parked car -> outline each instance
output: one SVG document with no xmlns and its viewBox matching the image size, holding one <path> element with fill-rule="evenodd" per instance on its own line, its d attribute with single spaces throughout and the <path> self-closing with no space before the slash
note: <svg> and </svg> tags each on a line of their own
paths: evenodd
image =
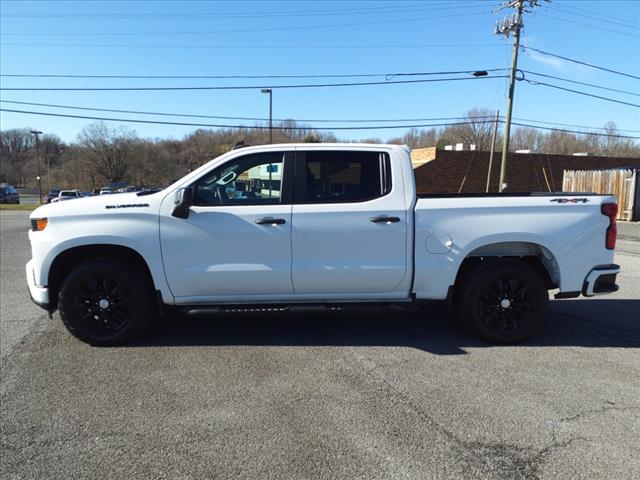
<svg viewBox="0 0 640 480">
<path fill-rule="evenodd" d="M 88 197 L 93 196 L 93 192 L 89 191 L 82 191 L 81 193 L 82 197 Z"/>
<path fill-rule="evenodd" d="M 124 194 L 37 208 L 31 215 L 32 258 L 25 267 L 31 298 L 48 311 L 59 310 L 62 321 L 73 335 L 90 344 L 116 344 L 139 335 L 167 304 L 189 315 L 248 308 L 281 309 L 304 305 L 347 308 L 354 305 L 411 306 L 427 300 L 446 300 L 459 321 L 478 335 L 495 343 L 511 343 L 525 340 L 543 327 L 548 311 L 549 290 L 555 290 L 555 298 L 589 297 L 616 291 L 619 266 L 614 264 L 617 204 L 615 196 L 578 193 L 417 195 L 409 148 L 395 145 L 323 144 L 287 144 L 235 149 L 200 167 L 161 192 Z M 252 191 L 253 198 L 232 195 L 233 191 Z"/>
<path fill-rule="evenodd" d="M 59 193 L 58 197 L 53 199 L 51 202 L 52 203 L 80 198 L 82 197 L 82 195 L 80 191 L 76 189 L 77 190 L 61 190 Z"/>
<path fill-rule="evenodd" d="M 51 189 L 47 194 L 44 200 L 44 203 L 49 204 L 47 203 L 51 203 L 54 198 L 58 198 L 60 191 L 60 189 Z"/>
<path fill-rule="evenodd" d="M 111 194 L 113 193 L 113 191 L 111 187 L 105 187 L 101 188 L 99 193 L 100 195 Z"/>
<path fill-rule="evenodd" d="M 0 187 L 0 204 L 18 204 L 20 203 L 19 199 L 19 195 L 13 186 L 8 185 Z"/>
</svg>

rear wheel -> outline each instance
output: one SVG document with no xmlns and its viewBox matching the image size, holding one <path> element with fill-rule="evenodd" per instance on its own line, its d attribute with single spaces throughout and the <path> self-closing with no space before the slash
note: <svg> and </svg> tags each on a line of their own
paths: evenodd
<svg viewBox="0 0 640 480">
<path fill-rule="evenodd" d="M 547 289 L 541 275 L 534 268 L 523 262 L 511 259 L 484 260 L 466 271 L 460 285 L 456 290 L 455 302 L 454 306 L 457 317 L 461 323 L 482 337 L 492 342 L 506 344 L 519 342 L 533 335 L 543 327 L 547 317 L 549 297 Z"/>
<path fill-rule="evenodd" d="M 153 287 L 148 275 L 118 259 L 100 258 L 82 264 L 75 268 L 65 280 L 60 291 L 58 304 L 63 323 L 72 334 L 84 342 L 95 345 L 112 345 L 124 342 L 138 336 L 148 325 L 155 312 L 155 305 Z"/>
</svg>

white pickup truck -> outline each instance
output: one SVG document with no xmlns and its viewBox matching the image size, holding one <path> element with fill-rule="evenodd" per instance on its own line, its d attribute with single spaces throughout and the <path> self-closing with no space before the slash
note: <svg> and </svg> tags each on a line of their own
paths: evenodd
<svg viewBox="0 0 640 480">
<path fill-rule="evenodd" d="M 547 315 L 549 291 L 557 288 L 556 299 L 616 292 L 619 267 L 614 263 L 617 206 L 615 196 L 565 193 L 535 194 L 417 195 L 408 146 L 355 144 L 284 144 L 235 149 L 209 162 L 162 191 L 149 194 L 143 192 L 91 197 L 37 208 L 31 215 L 32 258 L 25 267 L 31 299 L 51 313 L 57 308 L 65 325 L 75 337 L 92 344 L 115 344 L 135 337 L 168 306 L 178 307 L 190 314 L 229 309 L 283 309 L 302 304 L 333 308 L 358 305 L 397 306 L 428 300 L 447 300 L 461 323 L 492 342 L 509 343 L 523 340 L 542 328 Z"/>
</svg>

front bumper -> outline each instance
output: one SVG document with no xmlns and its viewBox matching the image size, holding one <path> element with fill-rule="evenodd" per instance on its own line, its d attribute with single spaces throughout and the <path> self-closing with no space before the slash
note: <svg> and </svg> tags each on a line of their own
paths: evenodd
<svg viewBox="0 0 640 480">
<path fill-rule="evenodd" d="M 49 291 L 47 287 L 36 285 L 33 264 L 33 260 L 30 260 L 26 265 L 26 273 L 27 283 L 32 301 L 37 305 L 50 312 L 50 306 Z"/>
<path fill-rule="evenodd" d="M 586 277 L 583 283 L 582 292 L 583 296 L 590 297 L 596 295 L 601 295 L 611 293 L 618 291 L 619 287 L 616 283 L 616 277 L 620 270 L 619 265 L 613 264 L 608 265 L 601 265 L 593 268 Z"/>
</svg>

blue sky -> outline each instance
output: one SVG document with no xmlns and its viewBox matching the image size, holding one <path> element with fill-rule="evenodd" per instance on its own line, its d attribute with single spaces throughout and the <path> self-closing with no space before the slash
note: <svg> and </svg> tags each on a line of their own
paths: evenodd
<svg viewBox="0 0 640 480">
<path fill-rule="evenodd" d="M 1 1 L 1 70 L 3 74 L 163 75 L 294 75 L 365 74 L 492 69 L 511 66 L 512 41 L 493 35 L 495 22 L 512 11 L 493 12 L 500 1 L 347 1 L 113 2 Z M 381 119 L 458 117 L 473 107 L 506 108 L 507 79 L 486 79 L 467 81 L 331 88 L 273 89 L 273 118 L 314 119 Z M 258 88 L 275 84 L 333 82 L 337 79 L 261 80 L 181 79 L 69 79 L 1 77 L 1 87 L 84 87 L 254 85 L 256 89 L 233 91 L 86 92 L 39 92 L 1 91 L 1 100 L 6 100 L 102 108 L 242 117 L 267 117 L 269 100 Z M 578 1 L 558 0 L 544 3 L 525 19 L 523 44 L 560 55 L 640 76 L 640 1 Z M 622 129 L 640 131 L 640 109 L 521 82 L 516 85 L 515 117 L 544 121 L 600 127 L 612 120 Z M 640 80 L 608 73 L 528 51 L 521 54 L 518 68 L 640 94 Z M 1 112 L 1 129 L 32 127 L 71 141 L 89 120 L 59 118 Z M 127 124 L 143 137 L 181 138 L 195 127 Z M 606 91 L 550 79 L 538 80 L 640 105 L 640 96 Z M 2 103 L 3 108 L 143 119 L 164 119 L 156 117 L 77 111 Z M 346 131 L 336 132 L 340 139 L 389 138 L 403 134 L 402 130 Z M 250 121 L 177 118 L 176 121 L 252 125 Z M 347 82 L 364 80 L 385 81 L 381 78 L 343 79 Z M 305 122 L 313 126 L 328 126 L 317 122 Z"/>
</svg>

